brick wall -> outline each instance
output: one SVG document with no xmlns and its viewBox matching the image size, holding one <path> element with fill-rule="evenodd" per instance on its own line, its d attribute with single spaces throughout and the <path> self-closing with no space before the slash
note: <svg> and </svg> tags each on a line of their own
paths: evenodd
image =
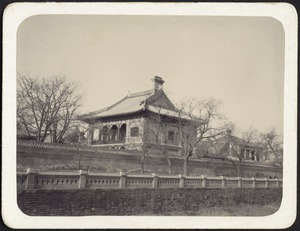
<svg viewBox="0 0 300 231">
<path fill-rule="evenodd" d="M 156 215 L 162 214 L 166 212 L 185 211 L 198 211 L 205 208 L 216 207 L 224 207 L 232 205 L 253 204 L 257 204 L 262 205 L 274 203 L 280 204 L 282 196 L 282 189 L 106 189 L 83 189 L 81 190 L 44 190 L 22 191 L 18 193 L 17 199 L 19 207 L 25 214 L 33 216 L 70 216 L 93 215 L 135 215 L 148 213 Z"/>
</svg>

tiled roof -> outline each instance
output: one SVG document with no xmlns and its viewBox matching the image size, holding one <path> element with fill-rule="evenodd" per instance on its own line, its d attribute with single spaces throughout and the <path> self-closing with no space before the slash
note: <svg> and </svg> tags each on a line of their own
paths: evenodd
<svg viewBox="0 0 300 231">
<path fill-rule="evenodd" d="M 157 107 L 150 105 L 148 105 L 147 108 L 148 110 L 153 112 L 155 113 L 159 113 L 160 115 L 164 115 L 177 118 L 179 117 L 179 118 L 187 120 L 192 120 L 191 117 L 190 117 L 186 114 L 181 113 L 180 118 L 179 115 L 178 111 L 169 110 L 162 108 L 163 109 L 158 109 Z"/>
<path fill-rule="evenodd" d="M 152 90 L 130 94 L 125 97 L 116 103 L 108 107 L 80 116 L 79 119 L 83 120 L 87 119 L 98 118 L 105 118 L 113 116 L 125 115 L 145 110 L 176 118 L 180 115 L 175 107 L 165 94 L 162 89 L 154 93 Z M 159 99 L 159 97 L 163 97 L 166 102 L 168 106 L 166 108 L 162 106 L 154 105 L 152 103 L 155 99 Z M 182 112 L 180 116 L 183 119 L 192 120 L 190 116 Z"/>
<path fill-rule="evenodd" d="M 91 117 L 95 118 L 102 117 L 107 117 L 111 116 L 127 114 L 139 111 L 143 109 L 145 105 L 145 100 L 151 96 L 152 95 L 152 91 L 150 90 L 148 91 L 140 92 L 128 95 L 116 103 L 110 106 L 97 111 L 92 112 L 88 114 L 81 116 L 82 119 L 87 118 L 91 118 Z"/>
</svg>

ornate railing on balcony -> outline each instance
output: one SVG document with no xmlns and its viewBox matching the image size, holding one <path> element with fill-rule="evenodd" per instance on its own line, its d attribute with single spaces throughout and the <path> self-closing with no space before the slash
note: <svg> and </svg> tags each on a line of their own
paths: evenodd
<svg viewBox="0 0 300 231">
<path fill-rule="evenodd" d="M 125 139 L 121 140 L 107 140 L 103 141 L 99 140 L 95 140 L 91 141 L 91 144 L 94 145 L 99 145 L 114 144 L 121 144 L 119 145 L 123 144 L 124 146 L 125 142 Z"/>
</svg>

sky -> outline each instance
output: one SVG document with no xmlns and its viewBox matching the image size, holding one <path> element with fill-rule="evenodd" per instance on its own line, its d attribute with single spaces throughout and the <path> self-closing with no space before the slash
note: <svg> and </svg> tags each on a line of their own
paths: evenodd
<svg viewBox="0 0 300 231">
<path fill-rule="evenodd" d="M 85 113 L 109 106 L 126 96 L 128 92 L 132 93 L 152 89 L 151 79 L 156 75 L 164 79 L 164 90 L 168 96 L 174 103 L 193 98 L 212 97 L 222 100 L 222 113 L 241 130 L 246 130 L 252 126 L 263 132 L 274 127 L 279 134 L 283 134 L 284 58 L 284 30 L 281 23 L 273 18 L 268 17 L 192 16 L 142 16 L 70 15 L 36 15 L 28 18 L 21 23 L 17 32 L 17 72 L 31 76 L 52 77 L 56 75 L 65 76 L 68 80 L 79 82 L 83 96 L 81 112 Z"/>
</svg>

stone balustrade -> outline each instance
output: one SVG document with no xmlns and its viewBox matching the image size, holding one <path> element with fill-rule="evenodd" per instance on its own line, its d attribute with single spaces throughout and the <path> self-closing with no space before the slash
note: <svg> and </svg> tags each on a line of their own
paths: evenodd
<svg viewBox="0 0 300 231">
<path fill-rule="evenodd" d="M 227 177 L 191 176 L 176 175 L 170 176 L 157 175 L 153 173 L 152 175 L 132 175 L 121 172 L 117 174 L 100 173 L 83 171 L 84 170 L 76 171 L 68 171 L 52 172 L 40 171 L 38 172 L 32 169 L 28 169 L 27 172 L 17 172 L 17 190 L 42 189 L 81 189 L 85 188 L 90 189 L 105 188 L 109 189 L 118 188 L 282 188 L 282 179 L 252 178 Z"/>
</svg>

